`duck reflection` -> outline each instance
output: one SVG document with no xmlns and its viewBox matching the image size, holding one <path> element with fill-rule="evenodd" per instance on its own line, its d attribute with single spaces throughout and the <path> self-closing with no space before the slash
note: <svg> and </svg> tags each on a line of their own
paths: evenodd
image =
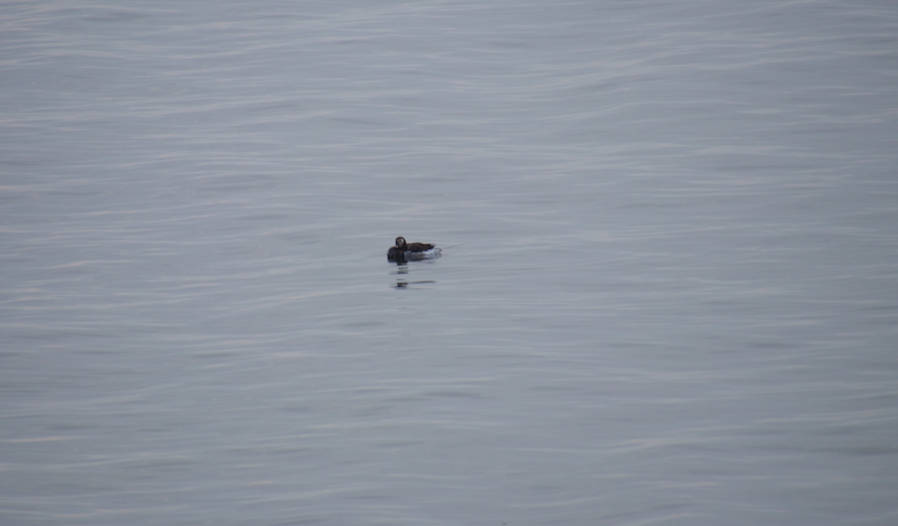
<svg viewBox="0 0 898 526">
<path fill-rule="evenodd" d="M 408 281 L 405 277 L 409 272 L 407 264 L 399 264 L 395 273 L 393 273 L 402 276 L 398 277 L 396 283 L 395 288 L 400 289 L 405 289 L 409 287 L 409 285 L 428 284 L 432 284 L 436 282 L 432 280 Z"/>
<path fill-rule="evenodd" d="M 421 281 L 413 281 L 411 282 L 398 280 L 394 288 L 401 289 L 406 289 L 409 285 L 428 284 L 432 284 L 436 282 L 434 281 L 427 280 Z"/>
</svg>

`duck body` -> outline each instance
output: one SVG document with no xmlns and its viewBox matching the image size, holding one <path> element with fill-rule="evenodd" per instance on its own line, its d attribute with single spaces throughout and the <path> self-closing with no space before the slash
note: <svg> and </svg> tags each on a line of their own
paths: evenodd
<svg viewBox="0 0 898 526">
<path fill-rule="evenodd" d="M 402 236 L 396 238 L 395 245 L 388 250 L 388 261 L 402 263 L 408 260 L 414 260 L 427 259 L 438 256 L 441 250 L 437 248 L 433 244 L 416 242 L 408 244 Z"/>
</svg>

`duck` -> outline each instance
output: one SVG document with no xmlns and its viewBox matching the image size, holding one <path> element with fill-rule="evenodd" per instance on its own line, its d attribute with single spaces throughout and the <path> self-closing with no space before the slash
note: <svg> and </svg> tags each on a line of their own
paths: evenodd
<svg viewBox="0 0 898 526">
<path fill-rule="evenodd" d="M 404 237 L 400 236 L 395 239 L 395 246 L 391 247 L 388 251 L 387 257 L 389 262 L 404 262 L 408 259 L 426 259 L 430 256 L 434 256 L 438 254 L 440 249 L 436 248 L 434 244 L 414 242 L 412 243 L 407 243 Z"/>
</svg>

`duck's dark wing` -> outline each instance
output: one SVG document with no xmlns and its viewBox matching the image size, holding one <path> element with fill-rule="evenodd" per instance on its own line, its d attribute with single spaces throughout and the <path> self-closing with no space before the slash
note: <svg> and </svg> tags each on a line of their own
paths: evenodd
<svg viewBox="0 0 898 526">
<path fill-rule="evenodd" d="M 433 244 L 421 243 L 416 242 L 414 243 L 409 243 L 407 246 L 407 250 L 413 252 L 421 252 L 429 250 L 435 247 Z"/>
</svg>

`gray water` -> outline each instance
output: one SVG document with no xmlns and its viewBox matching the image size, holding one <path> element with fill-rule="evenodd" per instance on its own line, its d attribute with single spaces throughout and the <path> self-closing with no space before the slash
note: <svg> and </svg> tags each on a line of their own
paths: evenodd
<svg viewBox="0 0 898 526">
<path fill-rule="evenodd" d="M 0 14 L 0 523 L 7 525 L 894 525 L 898 517 L 898 4 L 884 1 L 438 1 L 71 1 L 3 2 Z M 442 258 L 395 266 L 385 253 L 398 235 L 442 247 Z"/>
</svg>

